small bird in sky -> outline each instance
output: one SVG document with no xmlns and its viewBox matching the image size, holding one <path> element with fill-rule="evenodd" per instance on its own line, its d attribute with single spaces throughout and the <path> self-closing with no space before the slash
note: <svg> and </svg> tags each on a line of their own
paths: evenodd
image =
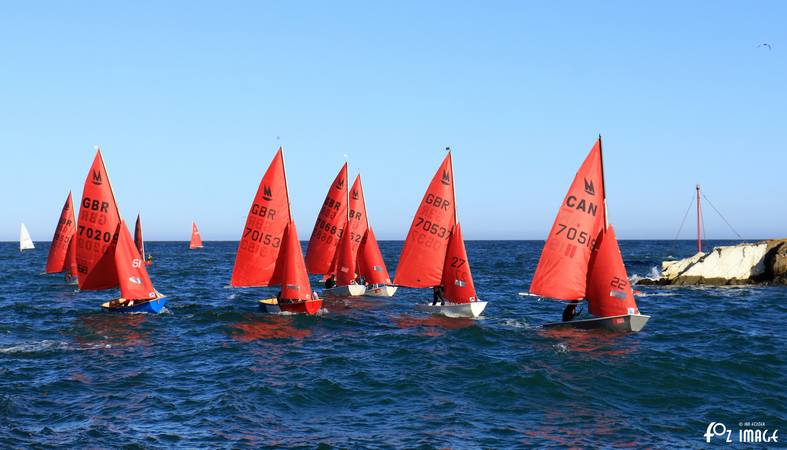
<svg viewBox="0 0 787 450">
<path fill-rule="evenodd" d="M 757 45 L 757 48 L 763 47 L 767 47 L 767 48 L 769 51 L 773 49 L 772 48 L 771 44 L 767 43 L 759 43 L 761 44 Z"/>
</svg>

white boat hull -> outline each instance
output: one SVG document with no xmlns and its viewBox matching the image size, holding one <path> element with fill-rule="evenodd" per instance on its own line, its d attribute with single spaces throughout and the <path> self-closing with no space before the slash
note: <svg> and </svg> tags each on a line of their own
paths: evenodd
<svg viewBox="0 0 787 450">
<path fill-rule="evenodd" d="M 379 297 L 392 297 L 397 290 L 397 286 L 385 285 L 375 285 L 373 286 L 368 286 L 364 295 L 366 296 Z"/>
<path fill-rule="evenodd" d="M 487 304 L 485 301 L 473 301 L 475 302 L 459 304 L 446 302 L 444 305 L 421 304 L 415 305 L 418 310 L 453 318 L 474 318 L 479 317 L 484 310 Z"/>
<path fill-rule="evenodd" d="M 622 315 L 606 317 L 550 323 L 544 325 L 545 328 L 550 328 L 569 327 L 583 329 L 602 329 L 619 332 L 640 332 L 651 316 L 636 314 L 631 315 Z"/>
<path fill-rule="evenodd" d="M 363 285 L 356 284 L 352 285 L 337 286 L 329 289 L 323 289 L 323 296 L 338 297 L 355 297 L 364 295 L 366 291 L 366 287 Z"/>
</svg>

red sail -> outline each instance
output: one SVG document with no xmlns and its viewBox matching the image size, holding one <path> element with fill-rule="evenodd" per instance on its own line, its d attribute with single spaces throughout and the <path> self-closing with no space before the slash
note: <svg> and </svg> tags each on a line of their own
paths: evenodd
<svg viewBox="0 0 787 450">
<path fill-rule="evenodd" d="M 76 222 L 74 218 L 72 195 L 70 191 L 62 209 L 58 224 L 55 231 L 49 252 L 45 270 L 46 273 L 56 273 L 68 270 L 69 264 L 67 257 L 69 246 L 76 229 Z"/>
<path fill-rule="evenodd" d="M 434 176 L 416 213 L 401 253 L 395 276 L 394 284 L 417 288 L 436 286 L 441 282 L 443 266 L 451 230 L 455 222 L 455 211 L 453 185 L 453 177 L 450 151 Z"/>
<path fill-rule="evenodd" d="M 598 317 L 604 317 L 639 313 L 614 231 L 613 227 L 610 225 L 605 233 L 601 233 L 601 240 L 599 248 L 592 258 L 588 278 L 588 283 L 586 297 L 588 301 L 588 308 L 590 313 Z"/>
<path fill-rule="evenodd" d="M 72 278 L 78 277 L 78 272 L 76 256 L 76 243 L 75 234 L 73 234 L 68 244 L 64 269 L 68 275 Z"/>
<path fill-rule="evenodd" d="M 263 176 L 247 217 L 237 253 L 231 281 L 232 287 L 267 286 L 276 283 L 272 280 L 279 256 L 285 230 L 289 220 L 289 202 L 286 184 L 283 156 L 281 147 Z"/>
<path fill-rule="evenodd" d="M 310 274 L 325 274 L 330 273 L 343 229 L 346 222 L 347 208 L 347 186 L 348 182 L 347 171 L 347 165 L 345 162 L 329 189 L 316 221 L 309 243 L 306 256 L 306 266 Z"/>
<path fill-rule="evenodd" d="M 593 147 L 577 173 L 564 199 L 544 247 L 529 291 L 536 295 L 564 300 L 578 300 L 585 297 L 588 264 L 598 236 L 605 223 L 605 197 L 600 139 Z"/>
<path fill-rule="evenodd" d="M 139 213 L 136 220 L 135 228 L 134 241 L 137 248 L 144 261 L 145 257 L 144 243 L 143 239 L 141 221 Z"/>
<path fill-rule="evenodd" d="M 142 300 L 155 299 L 157 295 L 145 267 L 144 261 L 135 244 L 126 225 L 124 220 L 119 226 L 119 233 L 114 253 L 114 263 L 116 267 L 119 283 L 122 298 L 133 300 Z"/>
<path fill-rule="evenodd" d="M 189 247 L 191 249 L 203 248 L 203 244 L 201 239 L 200 234 L 195 222 L 192 222 L 192 232 Z"/>
<path fill-rule="evenodd" d="M 121 219 L 106 169 L 99 149 L 85 181 L 78 219 L 76 235 L 76 257 L 78 269 L 79 290 L 99 290 L 112 288 L 118 286 L 118 282 L 114 264 L 111 257 L 106 257 L 108 247 L 116 241 L 118 227 Z"/>
<path fill-rule="evenodd" d="M 356 262 L 355 253 L 353 250 L 353 240 L 348 238 L 351 234 L 346 233 L 347 228 L 345 228 L 345 232 L 340 239 L 340 243 L 337 253 L 336 282 L 337 285 L 344 286 L 351 284 L 355 278 L 356 270 L 355 264 Z"/>
<path fill-rule="evenodd" d="M 360 275 L 362 275 L 369 284 L 391 284 L 390 278 L 372 228 L 369 227 L 359 249 L 358 256 L 358 270 Z"/>
<path fill-rule="evenodd" d="M 446 254 L 441 283 L 444 288 L 444 296 L 449 302 L 456 303 L 469 303 L 476 300 L 476 294 L 460 225 L 457 223 L 454 228 L 450 238 Z"/>
<path fill-rule="evenodd" d="M 270 284 L 281 284 L 281 290 L 280 298 L 288 300 L 312 300 L 312 293 L 305 264 L 300 242 L 298 239 L 295 223 L 291 220 L 285 230 L 283 241 L 283 247 L 278 259 L 274 281 Z"/>
<path fill-rule="evenodd" d="M 349 202 L 350 210 L 348 216 L 350 234 L 352 245 L 352 250 L 354 257 L 357 256 L 359 247 L 368 227 L 368 220 L 363 189 L 360 174 L 356 178 L 350 191 L 350 197 Z"/>
</svg>

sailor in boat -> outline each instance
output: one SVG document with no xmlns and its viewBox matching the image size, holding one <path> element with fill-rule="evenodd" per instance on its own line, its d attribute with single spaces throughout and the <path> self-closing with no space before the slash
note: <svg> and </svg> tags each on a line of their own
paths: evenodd
<svg viewBox="0 0 787 450">
<path fill-rule="evenodd" d="M 362 275 L 358 274 L 356 274 L 355 281 L 356 284 L 361 285 L 365 285 L 367 284 L 364 277 Z"/>
<path fill-rule="evenodd" d="M 577 306 L 578 308 L 579 302 L 577 301 L 572 301 L 567 305 L 562 314 L 562 322 L 568 322 L 573 320 L 582 312 L 577 310 Z"/>
<path fill-rule="evenodd" d="M 445 305 L 445 300 L 443 294 L 443 285 L 433 286 L 433 301 L 432 305 L 437 305 L 438 301 L 439 301 L 441 306 Z"/>
<path fill-rule="evenodd" d="M 325 280 L 325 286 L 324 284 L 325 289 L 330 289 L 335 287 L 336 285 L 335 275 L 331 273 L 330 277 Z"/>
<path fill-rule="evenodd" d="M 146 261 L 150 262 L 151 263 L 153 262 L 153 258 L 152 254 L 149 253 L 146 257 Z"/>
</svg>

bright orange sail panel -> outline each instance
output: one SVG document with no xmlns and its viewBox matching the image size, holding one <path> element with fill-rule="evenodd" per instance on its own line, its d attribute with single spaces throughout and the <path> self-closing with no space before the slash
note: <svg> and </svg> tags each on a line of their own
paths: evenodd
<svg viewBox="0 0 787 450">
<path fill-rule="evenodd" d="M 281 284 L 281 293 L 280 298 L 287 300 L 312 300 L 312 293 L 305 264 L 300 242 L 298 239 L 297 232 L 294 222 L 290 221 L 284 233 L 283 248 L 277 263 L 276 273 L 273 284 Z"/>
<path fill-rule="evenodd" d="M 588 311 L 596 317 L 604 317 L 631 314 L 639 314 L 613 227 L 610 225 L 606 232 L 602 234 L 600 245 L 597 251 L 593 256 L 589 271 L 586 297 L 588 301 Z"/>
<path fill-rule="evenodd" d="M 375 236 L 371 227 L 369 227 L 358 251 L 358 270 L 360 275 L 362 275 L 369 284 L 390 284 L 391 281 Z"/>
<path fill-rule="evenodd" d="M 76 239 L 74 234 L 70 240 L 67 249 L 65 265 L 64 270 L 71 278 L 78 277 L 78 272 L 76 256 Z"/>
<path fill-rule="evenodd" d="M 363 189 L 360 175 L 357 175 L 349 194 L 349 203 L 350 209 L 348 215 L 348 221 L 353 255 L 357 256 L 358 249 L 367 230 L 368 226 L 368 220 Z"/>
<path fill-rule="evenodd" d="M 285 229 L 289 221 L 289 203 L 285 177 L 283 155 L 280 147 L 263 176 L 249 211 L 237 252 L 230 285 L 236 287 L 265 286 L 276 284 L 272 281 L 281 249 Z"/>
<path fill-rule="evenodd" d="M 450 302 L 455 303 L 469 303 L 476 300 L 476 293 L 460 225 L 457 223 L 454 228 L 450 238 L 444 264 L 441 284 L 443 285 L 445 299 Z"/>
<path fill-rule="evenodd" d="M 348 187 L 347 164 L 345 163 L 340 170 L 329 189 L 314 226 L 307 249 L 306 258 L 306 266 L 310 274 L 326 274 L 331 272 L 332 267 L 342 232 L 346 222 L 347 208 L 347 191 Z"/>
<path fill-rule="evenodd" d="M 122 299 L 123 298 L 130 300 L 147 300 L 156 298 L 157 295 L 145 267 L 144 261 L 135 244 L 131 237 L 125 222 L 121 222 L 116 246 L 114 250 L 114 263 L 116 267 Z"/>
<path fill-rule="evenodd" d="M 588 266 L 591 254 L 596 244 L 596 239 L 605 224 L 605 198 L 600 140 L 597 141 L 586 158 L 576 175 L 564 199 L 544 247 L 530 289 L 531 294 L 562 300 L 578 300 L 585 297 Z"/>
<path fill-rule="evenodd" d="M 195 222 L 192 222 L 192 232 L 189 247 L 191 249 L 203 248 L 203 245 L 200 234 Z"/>
<path fill-rule="evenodd" d="M 117 238 L 117 232 L 120 221 L 120 216 L 110 182 L 100 150 L 98 150 L 84 184 L 82 199 L 78 218 L 76 236 L 76 255 L 78 274 L 79 290 L 102 290 L 116 287 L 118 283 L 112 258 L 105 257 L 109 246 L 114 244 Z"/>
<path fill-rule="evenodd" d="M 450 151 L 434 176 L 415 215 L 402 250 L 395 275 L 394 284 L 416 288 L 436 286 L 441 283 L 442 271 L 451 230 L 455 222 L 454 187 Z"/>
<path fill-rule="evenodd" d="M 47 273 L 56 273 L 68 270 L 70 263 L 67 257 L 68 250 L 76 229 L 76 222 L 74 216 L 74 211 L 71 191 L 69 193 L 65 203 L 61 211 L 61 214 L 53 237 L 51 246 L 49 250 L 45 271 Z"/>
</svg>

